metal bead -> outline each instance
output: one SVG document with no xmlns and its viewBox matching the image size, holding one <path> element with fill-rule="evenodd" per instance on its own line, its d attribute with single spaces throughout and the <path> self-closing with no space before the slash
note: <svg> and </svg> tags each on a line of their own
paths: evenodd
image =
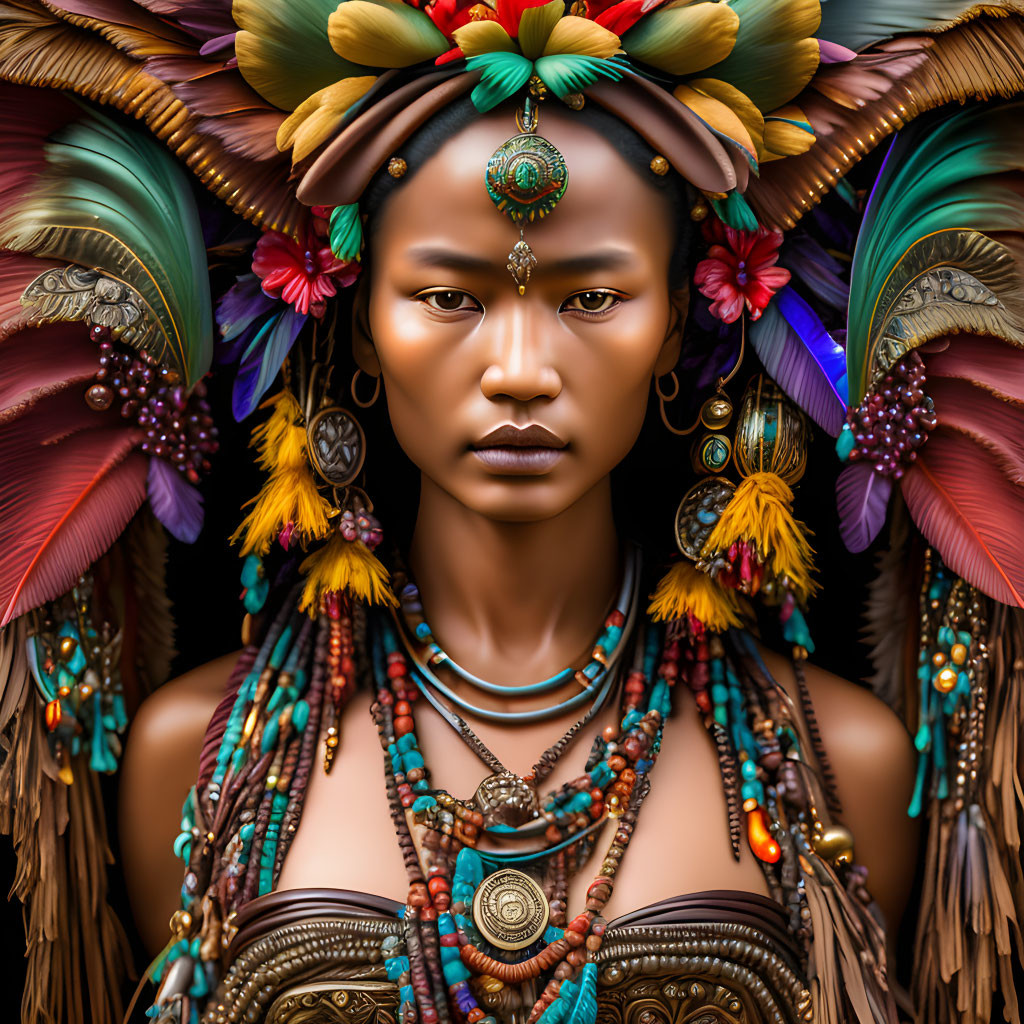
<svg viewBox="0 0 1024 1024">
<path fill-rule="evenodd" d="M 112 390 L 108 387 L 102 384 L 94 384 L 86 390 L 85 399 L 88 406 L 95 411 L 103 411 L 111 407 L 114 396 Z"/>
<path fill-rule="evenodd" d="M 703 425 L 712 430 L 719 430 L 727 426 L 731 419 L 733 411 L 732 403 L 723 395 L 717 394 L 706 400 L 701 409 L 700 418 Z"/>
<path fill-rule="evenodd" d="M 816 853 L 824 859 L 834 864 L 848 864 L 852 862 L 854 842 L 853 837 L 849 830 L 841 826 L 831 826 L 823 831 L 813 839 L 813 845 Z"/>
<path fill-rule="evenodd" d="M 938 672 L 933 681 L 934 688 L 942 693 L 948 693 L 952 691 L 956 685 L 958 677 L 956 670 L 947 666 Z"/>
<path fill-rule="evenodd" d="M 401 179 L 407 172 L 408 166 L 406 161 L 400 157 L 392 157 L 389 161 L 387 169 L 390 176 L 395 179 Z"/>
<path fill-rule="evenodd" d="M 670 169 L 670 165 L 667 159 L 661 155 L 657 155 L 650 161 L 650 168 L 653 173 L 659 176 L 663 176 L 667 174 Z"/>
</svg>

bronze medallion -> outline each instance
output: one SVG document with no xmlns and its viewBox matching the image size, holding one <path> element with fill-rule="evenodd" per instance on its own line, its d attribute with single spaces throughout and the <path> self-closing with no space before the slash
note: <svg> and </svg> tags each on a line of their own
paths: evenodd
<svg viewBox="0 0 1024 1024">
<path fill-rule="evenodd" d="M 713 477 L 700 481 L 688 490 L 677 509 L 675 527 L 677 545 L 682 555 L 699 562 L 704 545 L 732 497 L 735 487 L 727 478 Z"/>
<path fill-rule="evenodd" d="M 489 943 L 503 950 L 518 950 L 528 947 L 542 937 L 547 927 L 549 918 L 549 906 L 543 891 L 534 879 L 522 872 L 511 868 L 502 868 L 483 880 L 476 889 L 473 901 L 473 921 L 480 932 Z"/>
<path fill-rule="evenodd" d="M 317 413 L 310 422 L 307 429 L 309 455 L 311 463 L 321 477 L 334 487 L 343 487 L 355 480 L 362 468 L 366 448 L 363 430 L 353 415 L 341 407 L 328 407 Z"/>
<path fill-rule="evenodd" d="M 485 828 L 496 824 L 512 827 L 517 827 L 537 817 L 539 813 L 536 792 L 520 777 L 509 771 L 495 773 L 482 780 L 472 800 L 485 818 Z"/>
</svg>

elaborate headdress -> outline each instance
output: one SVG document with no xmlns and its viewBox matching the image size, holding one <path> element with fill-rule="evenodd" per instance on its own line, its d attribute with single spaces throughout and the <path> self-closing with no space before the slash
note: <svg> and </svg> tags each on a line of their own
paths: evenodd
<svg viewBox="0 0 1024 1024">
<path fill-rule="evenodd" d="M 914 810 L 932 816 L 916 994 L 929 1021 L 985 1021 L 994 987 L 1007 998 L 1022 901 L 1017 734 L 1020 728 L 1024 558 L 1015 530 L 1024 512 L 1024 135 L 1024 4 L 863 0 L 481 2 L 376 0 L 3 0 L 0 4 L 0 532 L 2 823 L 22 857 L 15 891 L 29 906 L 30 975 L 24 1019 L 55 1012 L 79 1019 L 81 1002 L 61 1003 L 83 955 L 96 1019 L 115 1019 L 121 938 L 103 898 L 103 815 L 94 773 L 114 771 L 126 720 L 143 693 L 166 677 L 171 649 L 159 527 L 192 541 L 202 525 L 200 482 L 217 442 L 202 383 L 211 366 L 215 320 L 222 363 L 235 363 L 234 414 L 250 416 L 283 373 L 287 381 L 254 439 L 268 480 L 241 529 L 247 609 L 258 611 L 268 590 L 262 559 L 273 544 L 306 550 L 303 606 L 315 612 L 340 600 L 394 602 L 374 549 L 381 534 L 358 482 L 366 443 L 356 419 L 332 398 L 330 304 L 357 277 L 363 241 L 360 196 L 377 173 L 407 174 L 401 148 L 430 117 L 465 95 L 480 112 L 514 100 L 520 128 L 480 172 L 496 206 L 524 227 L 508 263 L 521 291 L 529 282 L 529 220 L 553 211 L 572 174 L 536 128 L 538 105 L 596 103 L 633 128 L 658 154 L 654 174 L 674 170 L 695 189 L 709 249 L 695 279 L 718 323 L 751 322 L 744 334 L 767 373 L 745 392 L 733 440 L 725 375 L 702 412 L 695 462 L 705 477 L 683 499 L 676 527 L 681 554 L 654 599 L 656 616 L 714 632 L 736 625 L 758 593 L 776 608 L 793 645 L 811 647 L 800 609 L 813 590 L 808 539 L 789 508 L 805 462 L 806 417 L 838 439 L 840 528 L 851 550 L 867 549 L 897 507 L 890 565 L 917 567 L 878 589 L 871 612 L 875 645 L 889 665 L 904 668 L 907 645 L 916 650 L 916 674 L 880 673 L 886 696 L 912 719 L 922 762 Z M 872 971 L 879 951 L 869 919 L 833 880 L 847 851 L 820 849 L 816 907 L 865 934 L 865 962 L 843 964 L 849 976 Z M 213 308 L 207 267 L 231 253 L 210 210 L 218 203 L 260 231 L 248 268 Z M 830 253 L 807 234 L 781 239 L 833 191 L 850 205 Z M 194 959 L 193 997 L 204 995 L 211 957 L 180 914 L 173 957 Z M 828 950 L 817 962 L 814 997 L 827 1015 L 845 1012 Z M 722 681 L 697 695 L 721 750 L 729 751 Z M 846 175 L 880 145 L 890 146 L 869 196 L 857 196 Z M 765 862 L 780 854 L 763 827 L 757 779 L 749 779 L 750 830 Z M 919 608 L 891 609 L 884 595 L 903 595 L 914 576 L 923 581 Z M 300 734 L 312 716 L 293 695 L 284 729 Z M 187 813 L 180 844 L 187 858 L 200 827 Z M 853 1008 L 861 1020 L 891 1012 L 862 997 Z M 75 928 L 94 929 L 96 942 L 71 940 Z M 337 669 L 335 708 L 350 681 Z M 848 281 L 841 258 L 856 238 Z M 206 780 L 230 766 L 203 765 Z"/>
</svg>

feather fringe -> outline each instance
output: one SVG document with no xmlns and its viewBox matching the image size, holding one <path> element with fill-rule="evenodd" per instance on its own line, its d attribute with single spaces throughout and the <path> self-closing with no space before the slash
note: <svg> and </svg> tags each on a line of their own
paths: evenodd
<svg viewBox="0 0 1024 1024">
<path fill-rule="evenodd" d="M 681 561 L 671 567 L 661 580 L 652 597 L 648 612 L 654 622 L 671 621 L 690 616 L 713 632 L 723 632 L 728 629 L 741 627 L 742 611 L 738 592 L 721 586 L 690 563 Z"/>
<path fill-rule="evenodd" d="M 312 616 L 318 615 L 322 599 L 332 592 L 348 592 L 354 600 L 366 604 L 376 604 L 395 607 L 398 603 L 390 587 L 388 572 L 362 540 L 348 541 L 339 532 L 335 532 L 328 543 L 305 559 L 299 570 L 307 575 L 299 607 L 301 611 L 306 611 Z"/>
<path fill-rule="evenodd" d="M 753 542 L 766 565 L 776 578 L 788 580 L 796 598 L 803 605 L 818 588 L 811 578 L 813 551 L 810 545 L 806 526 L 795 519 L 792 512 L 793 491 L 776 473 L 758 472 L 746 477 L 740 484 L 705 544 L 701 557 L 706 558 L 728 551 L 733 545 L 743 541 Z"/>
<path fill-rule="evenodd" d="M 302 413 L 291 391 L 284 390 L 269 402 L 273 410 L 268 420 L 253 431 L 251 444 L 258 450 L 257 463 L 270 473 L 254 503 L 253 507 L 230 539 L 233 544 L 241 541 L 241 555 L 265 556 L 273 542 L 288 524 L 293 524 L 293 533 L 305 542 L 324 539 L 330 531 L 328 516 L 330 504 L 320 493 L 309 464 L 306 431 L 302 423 Z"/>
</svg>

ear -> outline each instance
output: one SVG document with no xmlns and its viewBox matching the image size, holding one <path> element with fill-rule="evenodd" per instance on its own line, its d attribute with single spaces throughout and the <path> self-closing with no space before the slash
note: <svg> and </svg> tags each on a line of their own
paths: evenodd
<svg viewBox="0 0 1024 1024">
<path fill-rule="evenodd" d="M 676 366 L 680 354 L 689 305 L 689 285 L 687 283 L 669 293 L 670 311 L 668 328 L 654 368 L 654 376 L 659 377 L 668 373 Z"/>
<path fill-rule="evenodd" d="M 370 286 L 368 273 L 364 270 L 358 282 L 353 305 L 352 336 L 352 353 L 357 366 L 365 373 L 373 377 L 380 377 L 381 368 L 373 342 L 370 326 L 369 307 Z"/>
</svg>

